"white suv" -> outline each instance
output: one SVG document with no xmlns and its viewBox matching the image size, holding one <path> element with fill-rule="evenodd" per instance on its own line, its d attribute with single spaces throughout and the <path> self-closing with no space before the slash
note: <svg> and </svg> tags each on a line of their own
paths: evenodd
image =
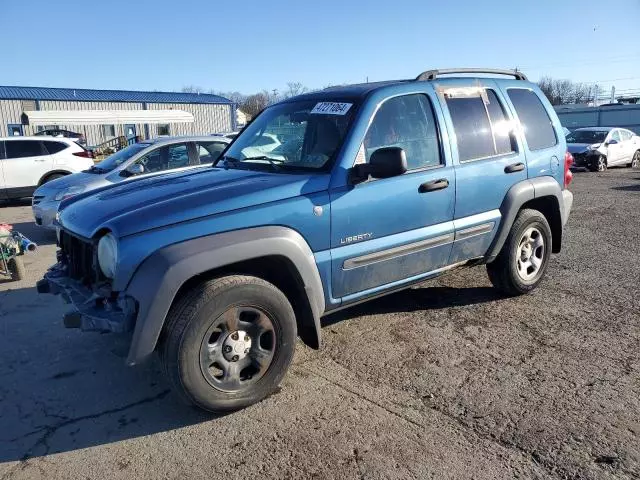
<svg viewBox="0 0 640 480">
<path fill-rule="evenodd" d="M 14 199 L 31 196 L 37 187 L 49 181 L 72 173 L 76 173 L 90 168 L 94 164 L 92 153 L 71 139 L 61 138 L 33 137 L 20 137 L 0 137 L 0 199 Z"/>
</svg>

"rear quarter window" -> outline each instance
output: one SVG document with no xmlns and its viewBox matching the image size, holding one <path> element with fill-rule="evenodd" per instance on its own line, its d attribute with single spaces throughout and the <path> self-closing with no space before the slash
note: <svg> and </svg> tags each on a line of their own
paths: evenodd
<svg viewBox="0 0 640 480">
<path fill-rule="evenodd" d="M 531 90 L 520 88 L 506 90 L 510 99 L 517 113 L 529 150 L 539 150 L 549 148 L 555 146 L 558 142 L 552 122 L 544 106 L 536 93 Z"/>
<path fill-rule="evenodd" d="M 44 141 L 42 142 L 46 149 L 49 154 L 55 154 L 59 152 L 60 152 L 68 147 L 68 145 L 62 142 L 50 141 Z"/>
</svg>

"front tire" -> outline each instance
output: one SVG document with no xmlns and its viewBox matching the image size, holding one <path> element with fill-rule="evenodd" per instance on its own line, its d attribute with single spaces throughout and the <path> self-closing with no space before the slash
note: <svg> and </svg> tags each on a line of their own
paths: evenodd
<svg viewBox="0 0 640 480">
<path fill-rule="evenodd" d="M 183 294 L 170 309 L 159 349 L 161 362 L 174 389 L 186 402 L 212 412 L 225 412 L 243 408 L 262 400 L 274 391 L 284 376 L 293 357 L 297 335 L 295 314 L 285 295 L 273 285 L 257 277 L 234 275 L 215 279 L 198 284 Z"/>
<path fill-rule="evenodd" d="M 548 222 L 541 212 L 531 209 L 525 209 L 519 212 L 500 253 L 494 261 L 486 266 L 489 278 L 494 286 L 508 295 L 519 295 L 527 293 L 535 289 L 542 280 L 546 271 L 551 253 L 552 241 L 552 235 Z"/>
<path fill-rule="evenodd" d="M 590 168 L 591 171 L 596 172 L 603 172 L 607 170 L 607 160 L 605 156 L 603 155 L 599 155 L 598 157 L 594 159 Z"/>
</svg>

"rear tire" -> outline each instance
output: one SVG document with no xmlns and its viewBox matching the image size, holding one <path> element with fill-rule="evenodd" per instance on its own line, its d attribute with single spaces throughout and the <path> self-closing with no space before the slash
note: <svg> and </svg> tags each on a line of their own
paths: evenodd
<svg viewBox="0 0 640 480">
<path fill-rule="evenodd" d="M 222 412 L 237 410 L 258 402 L 274 392 L 284 376 L 293 357 L 297 335 L 295 314 L 286 296 L 273 285 L 257 277 L 233 275 L 202 282 L 183 293 L 170 309 L 159 348 L 161 362 L 173 388 L 184 401 L 209 411 Z"/>
<path fill-rule="evenodd" d="M 52 174 L 45 178 L 42 183 L 41 185 L 43 185 L 53 180 L 64 177 L 66 175 L 57 173 L 56 174 Z"/>
<path fill-rule="evenodd" d="M 535 289 L 542 280 L 546 271 L 551 253 L 552 241 L 552 235 L 548 222 L 541 212 L 531 209 L 524 209 L 519 212 L 506 240 L 497 258 L 486 266 L 489 278 L 493 285 L 504 293 L 514 296 L 527 293 Z"/>
<path fill-rule="evenodd" d="M 632 161 L 628 166 L 635 169 L 640 168 L 640 150 L 637 150 L 632 158 Z"/>
<path fill-rule="evenodd" d="M 11 258 L 7 260 L 7 265 L 13 281 L 17 281 L 22 280 L 26 278 L 26 271 L 24 263 L 22 256 L 16 256 Z"/>
</svg>

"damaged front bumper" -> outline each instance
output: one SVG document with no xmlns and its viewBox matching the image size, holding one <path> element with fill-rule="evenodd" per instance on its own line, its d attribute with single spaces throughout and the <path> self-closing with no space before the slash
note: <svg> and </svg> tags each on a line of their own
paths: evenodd
<svg viewBox="0 0 640 480">
<path fill-rule="evenodd" d="M 70 304 L 74 307 L 64 315 L 64 325 L 68 328 L 79 328 L 84 331 L 91 331 L 125 333 L 132 331 L 134 326 L 137 308 L 136 302 L 133 298 L 122 293 L 113 293 L 108 284 L 89 288 L 80 281 L 70 278 L 67 273 L 67 268 L 62 262 L 58 262 L 45 273 L 44 278 L 37 282 L 37 293 L 49 293 L 61 296 L 65 302 Z"/>
</svg>

